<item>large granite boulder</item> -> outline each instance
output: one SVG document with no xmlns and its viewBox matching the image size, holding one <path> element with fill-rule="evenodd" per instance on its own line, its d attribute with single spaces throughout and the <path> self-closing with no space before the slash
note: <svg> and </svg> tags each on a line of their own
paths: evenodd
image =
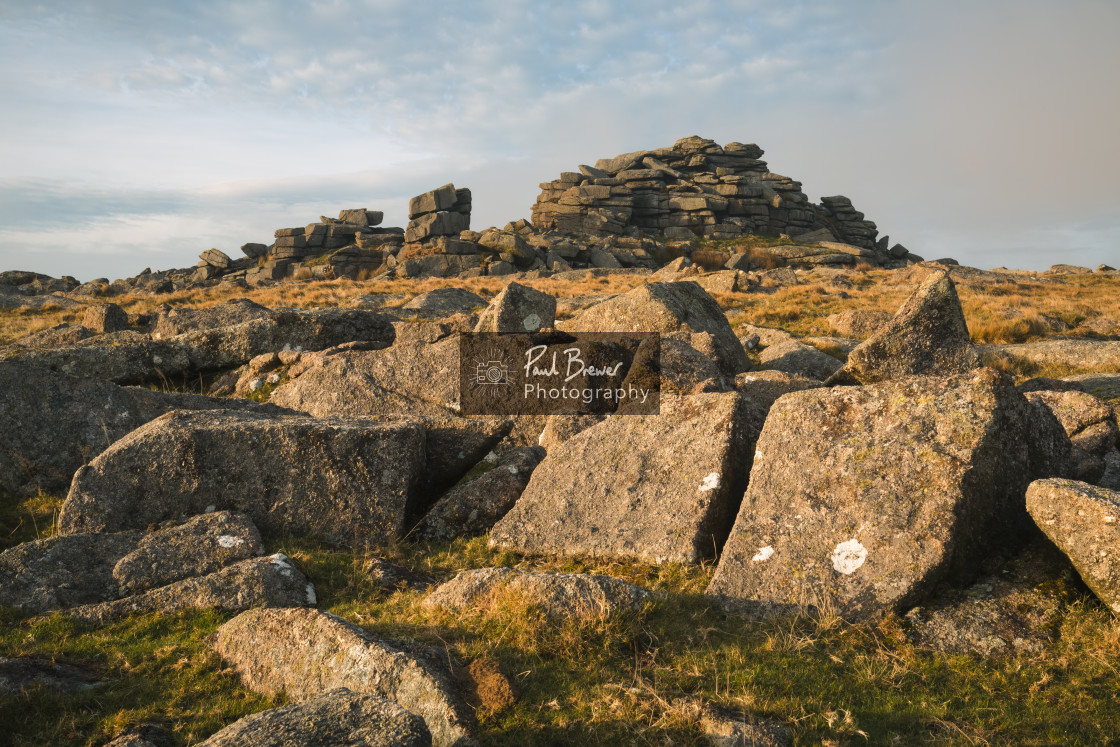
<svg viewBox="0 0 1120 747">
<path fill-rule="evenodd" d="M 172 410 L 238 409 L 257 412 L 282 413 L 280 408 L 249 401 L 150 391 L 144 388 L 121 387 L 112 383 L 55 372 L 13 361 L 0 361 L 0 490 L 17 495 L 28 495 L 40 491 L 57 494 L 67 489 L 76 470 L 131 431 Z"/>
<path fill-rule="evenodd" d="M 835 384 L 867 384 L 914 375 L 946 376 L 967 372 L 980 366 L 979 357 L 972 345 L 958 296 L 948 272 L 934 272 L 922 282 L 918 289 L 906 300 L 892 319 L 879 327 L 875 333 L 849 353 L 846 365 L 828 382 Z"/>
<path fill-rule="evenodd" d="M 232 326 L 256 319 L 263 319 L 271 317 L 274 311 L 247 298 L 233 298 L 216 305 L 202 308 L 162 306 L 158 309 L 152 329 L 152 338 L 158 340 L 198 330 L 219 328 Z"/>
<path fill-rule="evenodd" d="M 796 340 L 792 340 L 767 347 L 759 354 L 762 369 L 778 371 L 792 375 L 823 381 L 830 377 L 843 367 L 844 363 L 812 346 Z"/>
<path fill-rule="evenodd" d="M 246 513 L 262 530 L 304 535 L 313 534 L 348 546 L 391 542 L 402 534 L 424 459 L 424 426 L 408 421 L 385 423 L 346 418 L 272 417 L 228 411 L 201 413 L 178 411 L 161 417 L 129 434 L 77 472 L 59 518 L 60 533 L 119 531 L 218 508 Z"/>
<path fill-rule="evenodd" d="M 638 609 L 651 598 L 649 592 L 619 579 L 592 574 L 552 573 L 524 571 L 505 567 L 495 567 L 463 571 L 453 579 L 439 586 L 424 599 L 423 606 L 430 608 L 440 608 L 462 612 L 484 609 L 499 596 L 509 594 L 538 606 L 550 617 L 557 618 L 595 619 Z"/>
<path fill-rule="evenodd" d="M 448 288 L 438 288 L 419 294 L 401 307 L 402 311 L 411 312 L 424 317 L 440 318 L 462 313 L 467 313 L 477 308 L 486 306 L 486 300 L 480 296 L 463 288 L 450 287 Z"/>
<path fill-rule="evenodd" d="M 1105 472 L 1105 456 L 1115 447 L 1119 432 L 1114 411 L 1105 403 L 1092 395 L 1077 391 L 1036 391 L 1025 394 L 1028 400 L 1051 411 L 1066 432 L 1073 447 L 1072 457 L 1074 468 L 1071 476 L 1089 482 L 1096 482 Z"/>
<path fill-rule="evenodd" d="M 556 299 L 551 295 L 511 281 L 490 303 L 480 316 L 475 332 L 506 333 L 534 333 L 544 328 L 552 328 L 555 323 Z"/>
<path fill-rule="evenodd" d="M 1086 584 L 1115 614 L 1120 615 L 1120 492 L 1114 491 L 1080 482 L 1060 479 L 1043 479 L 1031 484 L 1026 495 L 1027 510 L 1039 528 L 1069 559 Z"/>
<path fill-rule="evenodd" d="M 81 326 L 95 333 L 106 333 L 124 330 L 129 328 L 128 314 L 117 304 L 109 303 L 94 304 L 87 307 L 83 317 Z"/>
<path fill-rule="evenodd" d="M 457 694 L 445 650 L 422 649 L 384 640 L 334 615 L 307 609 L 258 609 L 245 612 L 223 625 L 216 635 L 215 648 L 219 655 L 239 672 L 245 687 L 271 696 L 283 693 L 292 701 L 301 702 L 340 687 L 388 699 L 423 718 L 432 735 L 434 746 L 471 745 L 474 722 L 471 712 Z"/>
<path fill-rule="evenodd" d="M 720 367 L 725 375 L 732 376 L 751 367 L 745 351 L 735 335 L 718 303 L 694 281 L 668 283 L 646 283 L 624 294 L 592 306 L 557 326 L 565 332 L 632 332 L 643 333 L 706 332 L 711 335 L 717 348 Z"/>
<path fill-rule="evenodd" d="M 751 401 L 736 393 L 663 397 L 659 416 L 615 416 L 554 446 L 534 472 L 521 498 L 491 532 L 491 544 L 525 552 L 643 559 L 658 563 L 669 561 L 696 563 L 713 553 L 726 536 L 747 480 L 755 441 L 765 416 Z"/>
<path fill-rule="evenodd" d="M 988 368 L 950 378 L 918 377 L 861 387 L 810 390 L 788 394 L 774 403 L 758 441 L 750 484 L 707 594 L 733 608 L 762 613 L 809 606 L 831 609 L 847 618 L 867 617 L 916 604 L 942 577 L 968 577 L 994 537 L 1015 533 L 1024 523 L 1023 496 L 1032 473 L 1028 405 L 1005 377 Z"/>
<path fill-rule="evenodd" d="M 283 745 L 344 745 L 348 747 L 428 747 L 432 744 L 430 732 L 422 719 L 389 700 L 373 695 L 355 693 L 343 687 L 305 701 L 263 711 L 245 717 L 226 727 L 201 743 L 199 747 L 279 747 Z"/>
</svg>

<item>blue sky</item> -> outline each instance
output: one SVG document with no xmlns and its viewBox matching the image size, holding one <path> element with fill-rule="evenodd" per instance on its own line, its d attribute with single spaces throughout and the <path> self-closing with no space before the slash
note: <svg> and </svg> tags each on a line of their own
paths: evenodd
<svg viewBox="0 0 1120 747">
<path fill-rule="evenodd" d="M 237 257 L 240 243 L 268 240 L 274 228 L 305 224 L 349 206 L 385 210 L 387 225 L 405 225 L 408 197 L 450 181 L 473 189 L 475 229 L 528 216 L 540 184 L 582 163 L 691 136 L 759 143 L 772 170 L 800 180 L 811 198 L 844 193 L 886 233 L 927 258 L 950 256 L 974 266 L 1040 269 L 1056 262 L 1120 265 L 1120 85 L 1120 4 L 1112 2 L 781 2 L 409 2 L 392 0 L 296 2 L 234 0 L 169 3 L 102 0 L 28 3 L 0 0 L 0 269 L 28 269 L 86 279 L 192 265 L 200 251 L 215 246 Z"/>
</svg>

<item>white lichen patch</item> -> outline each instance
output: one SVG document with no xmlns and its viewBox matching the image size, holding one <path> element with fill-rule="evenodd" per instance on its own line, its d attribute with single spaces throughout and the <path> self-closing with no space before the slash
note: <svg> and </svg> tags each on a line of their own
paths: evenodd
<svg viewBox="0 0 1120 747">
<path fill-rule="evenodd" d="M 214 513 L 216 510 L 216 506 L 212 504 L 206 507 L 204 511 L 206 513 Z"/>
<path fill-rule="evenodd" d="M 523 319 L 523 323 L 524 329 L 529 332 L 537 332 L 542 326 L 543 321 L 539 315 L 535 313 L 531 313 Z"/>
<path fill-rule="evenodd" d="M 317 596 L 313 584 L 308 583 L 305 589 L 306 601 L 308 606 L 317 606 Z"/>
<path fill-rule="evenodd" d="M 227 549 L 239 546 L 245 543 L 242 538 L 232 535 L 220 535 L 217 540 L 220 546 Z"/>
<path fill-rule="evenodd" d="M 269 557 L 271 564 L 279 568 L 281 575 L 287 578 L 291 577 L 293 569 L 289 558 L 282 553 L 277 553 Z"/>
<path fill-rule="evenodd" d="M 774 547 L 766 546 L 759 549 L 752 559 L 752 562 L 763 562 L 772 557 L 775 553 Z"/>
<path fill-rule="evenodd" d="M 721 483 L 721 477 L 719 473 L 713 472 L 706 476 L 699 487 L 700 492 L 705 492 L 717 489 Z"/>
<path fill-rule="evenodd" d="M 849 575 L 859 569 L 866 561 L 868 554 L 867 549 L 855 538 L 836 545 L 830 558 L 835 571 L 845 575 Z"/>
</svg>

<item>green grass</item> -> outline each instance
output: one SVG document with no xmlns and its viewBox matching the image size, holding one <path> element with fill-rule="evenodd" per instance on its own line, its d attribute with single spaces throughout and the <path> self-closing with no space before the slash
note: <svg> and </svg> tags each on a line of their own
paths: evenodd
<svg viewBox="0 0 1120 747">
<path fill-rule="evenodd" d="M 528 557 L 488 547 L 485 538 L 434 544 L 397 544 L 380 555 L 443 580 L 466 568 L 501 565 L 569 572 L 594 571 L 623 578 L 657 593 L 643 612 L 580 623 L 556 623 L 524 600 L 501 598 L 491 606 L 459 614 L 422 608 L 422 592 L 379 590 L 366 575 L 364 554 L 324 548 L 311 541 L 271 538 L 268 547 L 292 555 L 317 585 L 321 607 L 385 636 L 439 646 L 462 662 L 485 656 L 498 660 L 516 683 L 520 699 L 511 709 L 480 715 L 481 741 L 497 745 L 603 744 L 703 745 L 694 702 L 706 699 L 741 707 L 791 726 L 798 744 L 1106 744 L 1115 741 L 1120 629 L 1100 604 L 1075 590 L 1055 643 L 1041 655 L 1001 659 L 930 653 L 908 643 L 901 619 L 890 616 L 875 626 L 849 624 L 828 615 L 753 622 L 720 611 L 702 595 L 714 568 Z M 246 691 L 210 652 L 208 638 L 228 616 L 211 610 L 171 615 L 145 615 L 97 629 L 58 615 L 37 621 L 6 612 L 0 619 L 0 656 L 40 655 L 94 669 L 110 682 L 84 694 L 65 696 L 39 692 L 0 699 L 0 721 L 20 744 L 100 744 L 121 729 L 144 720 L 163 722 L 185 744 L 196 742 L 242 715 L 271 706 L 269 700 Z"/>
</svg>

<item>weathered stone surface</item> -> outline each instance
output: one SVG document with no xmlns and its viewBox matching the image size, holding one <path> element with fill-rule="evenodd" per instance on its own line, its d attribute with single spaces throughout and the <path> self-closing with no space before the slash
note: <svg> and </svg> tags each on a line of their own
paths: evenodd
<svg viewBox="0 0 1120 747">
<path fill-rule="evenodd" d="M 250 242 L 242 245 L 240 248 L 243 253 L 247 257 L 254 259 L 264 256 L 268 253 L 268 245 L 254 242 Z"/>
<path fill-rule="evenodd" d="M 1120 370 L 1120 341 L 1083 339 L 1057 339 L 1018 344 L 998 345 L 981 345 L 976 347 L 982 354 L 1011 362 L 1024 361 L 1041 366 L 1056 365 L 1074 369 L 1112 371 Z"/>
<path fill-rule="evenodd" d="M 695 562 L 712 553 L 725 537 L 750 470 L 751 455 L 764 415 L 752 402 L 735 393 L 662 398 L 660 416 L 615 416 L 554 447 L 535 471 L 523 495 L 491 533 L 491 544 L 528 552 L 615 557 L 641 558 L 655 562 Z"/>
<path fill-rule="evenodd" d="M 246 716 L 200 743 L 200 747 L 278 747 L 285 745 L 343 745 L 350 747 L 428 747 L 432 744 L 431 735 L 423 720 L 395 703 L 378 696 L 356 693 L 344 688 L 339 688 L 308 700 Z"/>
<path fill-rule="evenodd" d="M 811 346 L 796 340 L 772 345 L 761 351 L 759 358 L 763 368 L 778 371 L 796 376 L 825 381 L 844 366 L 843 362 Z"/>
<path fill-rule="evenodd" d="M 425 214 L 449 210 L 456 202 L 456 190 L 452 182 L 441 187 L 411 198 L 409 202 L 409 219 L 413 220 Z"/>
<path fill-rule="evenodd" d="M 188 578 L 209 574 L 235 562 L 263 554 L 264 547 L 257 529 L 247 516 L 223 511 L 194 516 L 180 525 L 168 527 L 143 535 L 136 547 L 115 564 L 112 574 L 123 596 L 142 592 Z"/>
<path fill-rule="evenodd" d="M 138 545 L 142 536 L 140 532 L 96 535 L 85 534 L 66 537 L 50 537 L 24 543 L 0 553 L 0 605 L 32 613 L 112 600 L 118 597 L 117 584 L 112 574 L 115 564 Z"/>
<path fill-rule="evenodd" d="M 409 222 L 405 235 L 405 242 L 419 242 L 431 237 L 444 236 L 457 236 L 463 231 L 469 229 L 469 215 L 456 212 L 439 212 L 425 214 Z"/>
<path fill-rule="evenodd" d="M 471 713 L 457 695 L 444 650 L 409 650 L 403 645 L 380 639 L 336 616 L 313 610 L 249 610 L 219 628 L 214 646 L 219 654 L 239 672 L 246 687 L 270 695 L 285 693 L 291 701 L 301 702 L 339 687 L 386 698 L 424 719 L 436 746 L 471 744 L 474 725 Z"/>
<path fill-rule="evenodd" d="M 361 208 L 359 209 L 344 209 L 339 212 L 339 220 L 346 224 L 361 227 L 371 227 L 380 225 L 384 217 L 383 211 L 374 211 Z"/>
<path fill-rule="evenodd" d="M 545 450 L 540 447 L 515 448 L 503 455 L 493 469 L 466 483 L 455 487 L 440 498 L 410 534 L 418 539 L 445 540 L 486 532 L 507 513 L 521 495 L 533 471 L 544 456 Z"/>
<path fill-rule="evenodd" d="M 128 329 L 129 325 L 127 313 L 118 305 L 110 303 L 90 305 L 84 313 L 81 326 L 95 333 L 102 333 L 113 332 Z"/>
<path fill-rule="evenodd" d="M 495 596 L 507 594 L 521 598 L 539 606 L 549 616 L 557 618 L 596 618 L 638 609 L 651 597 L 647 591 L 621 580 L 602 575 L 534 572 L 502 567 L 465 570 L 453 579 L 439 586 L 426 597 L 423 603 L 425 607 L 464 611 L 489 607 Z"/>
<path fill-rule="evenodd" d="M 863 339 L 875 333 L 880 327 L 891 319 L 891 315 L 885 312 L 865 309 L 849 309 L 842 312 L 828 316 L 827 321 L 839 335 Z"/>
<path fill-rule="evenodd" d="M 19 694 L 31 687 L 44 687 L 57 692 L 68 693 L 81 692 L 97 686 L 101 681 L 93 674 L 79 667 L 41 658 L 14 658 L 0 657 L 0 694 L 9 695 Z"/>
<path fill-rule="evenodd" d="M 223 252 L 214 248 L 202 252 L 199 256 L 202 262 L 211 267 L 219 269 L 225 269 L 229 267 L 231 263 L 230 257 Z"/>
<path fill-rule="evenodd" d="M 76 473 L 58 523 L 63 534 L 136 528 L 168 519 L 205 512 L 209 506 L 246 513 L 262 529 L 299 535 L 312 534 L 343 544 L 375 544 L 392 541 L 401 535 L 424 459 L 424 428 L 415 422 L 380 423 L 348 418 L 271 417 L 226 411 L 199 414 L 177 410 L 130 433 Z"/>
<path fill-rule="evenodd" d="M 556 299 L 551 295 L 515 282 L 510 282 L 490 303 L 480 316 L 475 332 L 508 333 L 532 333 L 544 328 L 552 328 L 555 323 Z"/>
<path fill-rule="evenodd" d="M 661 337 L 658 347 L 659 359 L 657 363 L 659 370 L 660 386 L 662 394 L 689 394 L 695 392 L 703 383 L 713 381 L 717 382 L 715 391 L 726 391 L 729 387 L 717 361 L 702 352 L 691 344 L 691 335 L 682 335 L 689 338 L 687 342 L 676 335 Z M 631 371 L 644 365 L 653 366 L 652 361 L 646 360 L 646 354 L 652 355 L 652 347 L 647 348 L 644 343 L 636 354 Z"/>
<path fill-rule="evenodd" d="M 743 372 L 735 378 L 735 389 L 744 394 L 767 411 L 779 397 L 792 392 L 823 387 L 823 381 L 775 370 Z"/>
<path fill-rule="evenodd" d="M 104 747 L 175 747 L 176 743 L 174 734 L 156 723 L 144 723 L 125 730 L 119 734 Z"/>
<path fill-rule="evenodd" d="M 487 302 L 481 296 L 461 288 L 450 287 L 433 289 L 417 296 L 400 308 L 412 311 L 424 316 L 437 317 L 443 317 L 461 313 L 468 313 L 474 309 L 486 306 Z"/>
<path fill-rule="evenodd" d="M 1010 559 L 995 558 L 983 564 L 982 575 L 966 589 L 943 584 L 929 600 L 907 613 L 908 635 L 917 645 L 946 653 L 993 655 L 1037 654 L 1044 650 L 1055 638 L 1074 572 L 1065 558 L 1054 548 L 1032 544 Z"/>
<path fill-rule="evenodd" d="M 233 298 L 214 306 L 201 308 L 160 306 L 151 332 L 154 339 L 162 339 L 198 330 L 233 326 L 250 320 L 268 318 L 274 314 L 272 310 L 246 298 Z"/>
<path fill-rule="evenodd" d="M 1058 479 L 1044 479 L 1031 484 L 1026 495 L 1027 511 L 1041 530 L 1069 559 L 1088 587 L 1116 614 L 1120 615 L 1120 493 L 1077 481 Z"/>
<path fill-rule="evenodd" d="M 941 272 L 930 275 L 901 307 L 894 317 L 849 354 L 847 362 L 831 383 L 871 383 L 914 375 L 946 376 L 966 372 L 980 366 L 979 358 L 972 345 L 956 291 L 948 273 Z"/>
<path fill-rule="evenodd" d="M 1030 472 L 1027 405 L 1006 378 L 986 368 L 970 374 L 947 378 L 917 377 L 874 385 L 794 392 L 774 402 L 759 440 L 749 487 L 707 594 L 732 607 L 760 613 L 823 605 L 848 618 L 865 617 L 918 603 L 936 582 L 950 575 L 967 575 L 993 538 L 1015 530 Z"/>
<path fill-rule="evenodd" d="M 684 281 L 671 283 L 646 283 L 624 294 L 590 307 L 558 325 L 561 330 L 572 332 L 643 332 L 647 333 L 706 332 L 712 335 L 719 353 L 720 368 L 729 377 L 750 368 L 749 360 L 718 304 L 696 282 Z"/>
<path fill-rule="evenodd" d="M 423 591 L 436 584 L 435 579 L 425 574 L 419 573 L 389 562 L 381 558 L 374 557 L 367 561 L 364 569 L 368 577 L 372 580 L 381 588 L 387 591 L 410 589 Z"/>
<path fill-rule="evenodd" d="M 227 611 L 240 611 L 257 607 L 285 607 L 314 606 L 317 600 L 313 585 L 288 557 L 279 553 L 271 556 L 244 560 L 207 575 L 183 580 L 118 600 L 69 608 L 65 614 L 90 622 L 102 624 L 133 614 L 156 611 L 167 612 L 190 608 L 204 609 L 214 607 Z"/>
<path fill-rule="evenodd" d="M 170 410 L 204 410 L 228 408 L 275 413 L 283 412 L 278 408 L 251 402 L 182 394 L 169 394 L 141 388 L 125 388 L 111 383 L 54 372 L 13 361 L 0 361 L 0 489 L 19 495 L 33 494 L 39 490 L 57 495 L 67 489 L 76 470 L 124 435 Z"/>
<path fill-rule="evenodd" d="M 538 438 L 537 444 L 548 451 L 581 432 L 607 419 L 605 415 L 591 414 L 593 415 L 552 415 L 547 418 L 545 426 Z"/>
<path fill-rule="evenodd" d="M 1077 391 L 1037 391 L 1026 394 L 1027 400 L 1045 407 L 1053 413 L 1070 439 L 1073 448 L 1074 478 L 1095 483 L 1105 471 L 1104 456 L 1115 448 L 1118 435 L 1116 416 L 1111 407 L 1092 395 Z"/>
</svg>

